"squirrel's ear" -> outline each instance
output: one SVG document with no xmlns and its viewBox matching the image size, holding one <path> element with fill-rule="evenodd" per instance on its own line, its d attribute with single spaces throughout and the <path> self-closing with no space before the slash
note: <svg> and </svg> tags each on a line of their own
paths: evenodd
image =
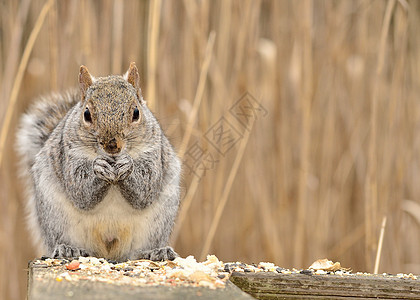
<svg viewBox="0 0 420 300">
<path fill-rule="evenodd" d="M 124 77 L 136 90 L 138 98 L 141 99 L 139 81 L 139 75 L 138 70 L 134 62 L 131 62 L 128 70 Z"/>
<path fill-rule="evenodd" d="M 79 80 L 79 84 L 81 92 L 82 100 L 86 99 L 85 98 L 86 92 L 90 85 L 91 87 L 92 83 L 92 77 L 89 72 L 87 68 L 83 65 L 80 67 Z"/>
</svg>

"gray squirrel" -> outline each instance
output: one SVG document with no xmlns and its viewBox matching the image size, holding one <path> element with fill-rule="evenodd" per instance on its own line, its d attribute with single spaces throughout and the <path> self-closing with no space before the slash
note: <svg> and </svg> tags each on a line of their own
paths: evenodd
<svg viewBox="0 0 420 300">
<path fill-rule="evenodd" d="M 28 191 L 27 211 L 28 215 L 28 224 L 41 251 L 52 257 L 62 258 L 84 256 L 94 256 L 121 261 L 128 259 L 172 260 L 178 255 L 167 244 L 179 206 L 179 185 L 181 166 L 180 161 L 156 119 L 148 108 L 141 94 L 138 69 L 132 62 L 125 76 L 114 75 L 98 78 L 92 77 L 85 66 L 80 67 L 79 80 L 80 90 L 74 90 L 41 98 L 23 115 L 17 135 L 17 150 L 20 157 L 20 171 L 27 181 Z"/>
</svg>

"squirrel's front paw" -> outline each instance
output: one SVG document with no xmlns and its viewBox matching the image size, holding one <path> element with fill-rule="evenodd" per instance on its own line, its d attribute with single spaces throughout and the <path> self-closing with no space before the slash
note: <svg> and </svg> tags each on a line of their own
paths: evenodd
<svg viewBox="0 0 420 300">
<path fill-rule="evenodd" d="M 116 181 L 124 180 L 126 178 L 132 173 L 134 165 L 131 156 L 127 155 L 128 154 L 123 154 L 116 159 L 115 166 Z"/>
<path fill-rule="evenodd" d="M 139 250 L 135 252 L 135 259 L 148 259 L 154 261 L 174 260 L 175 258 L 179 256 L 173 249 L 172 247 L 166 246 L 166 247 L 151 249 L 153 250 Z"/>
<path fill-rule="evenodd" d="M 116 180 L 115 169 L 112 163 L 111 159 L 104 156 L 98 156 L 93 162 L 93 169 L 96 176 L 101 179 L 110 182 L 115 182 Z"/>
<path fill-rule="evenodd" d="M 55 249 L 54 249 L 52 257 L 55 258 L 70 258 L 83 256 L 85 257 L 89 256 L 88 252 L 85 250 L 80 248 L 74 247 L 64 244 L 59 244 L 61 245 L 56 245 Z"/>
</svg>

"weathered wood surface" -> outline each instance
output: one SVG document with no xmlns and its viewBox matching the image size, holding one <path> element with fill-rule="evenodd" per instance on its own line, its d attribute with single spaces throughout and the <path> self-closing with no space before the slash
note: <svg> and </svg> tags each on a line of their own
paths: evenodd
<svg viewBox="0 0 420 300">
<path fill-rule="evenodd" d="M 420 299 L 420 279 L 406 279 L 376 275 L 316 275 L 294 274 L 256 273 L 245 273 L 233 272 L 230 280 L 242 290 L 259 299 L 347 299 L 351 298 L 368 299 Z"/>
<path fill-rule="evenodd" d="M 30 263 L 28 273 L 28 300 L 41 300 L 84 299 L 112 300 L 121 299 L 211 299 L 227 299 L 248 300 L 254 298 L 243 292 L 233 284 L 228 282 L 225 288 L 210 289 L 205 287 L 190 287 L 146 286 L 117 285 L 110 283 L 86 280 L 75 281 L 77 282 L 63 280 L 59 282 L 50 278 L 52 276 L 45 276 L 47 272 L 52 272 L 50 268 L 36 268 Z"/>
<path fill-rule="evenodd" d="M 90 280 L 69 281 L 65 280 L 58 282 L 52 274 L 54 268 L 45 268 L 35 267 L 30 263 L 28 273 L 28 300 L 47 299 L 156 299 L 253 299 L 253 297 L 260 299 L 384 299 L 420 299 L 420 280 L 413 276 L 409 278 L 400 278 L 393 276 L 371 275 L 315 275 L 310 272 L 303 274 L 298 273 L 286 274 L 271 272 L 248 273 L 238 272 L 233 272 L 229 282 L 225 288 L 210 289 L 205 287 L 167 286 L 143 286 L 121 285 Z"/>
</svg>

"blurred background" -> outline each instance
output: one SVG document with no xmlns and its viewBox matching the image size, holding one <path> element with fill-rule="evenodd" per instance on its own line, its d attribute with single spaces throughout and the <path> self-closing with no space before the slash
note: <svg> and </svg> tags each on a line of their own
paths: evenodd
<svg viewBox="0 0 420 300">
<path fill-rule="evenodd" d="M 193 255 L 201 260 L 210 252 L 224 261 L 273 262 L 282 267 L 307 268 L 315 259 L 328 258 L 356 271 L 373 272 L 382 223 L 386 216 L 379 272 L 420 274 L 420 130 L 420 2 L 404 0 L 307 1 L 185 0 L 124 1 L 120 0 L 85 1 L 27 0 L 18 1 L 2 0 L 0 4 L 0 223 L 0 299 L 21 299 L 25 297 L 27 261 L 37 256 L 25 226 L 23 187 L 17 177 L 14 146 L 16 127 L 20 116 L 36 96 L 77 86 L 79 65 L 85 64 L 93 75 L 124 74 L 132 60 L 139 66 L 143 94 L 183 161 L 182 205 L 171 243 L 181 256 Z"/>
</svg>

